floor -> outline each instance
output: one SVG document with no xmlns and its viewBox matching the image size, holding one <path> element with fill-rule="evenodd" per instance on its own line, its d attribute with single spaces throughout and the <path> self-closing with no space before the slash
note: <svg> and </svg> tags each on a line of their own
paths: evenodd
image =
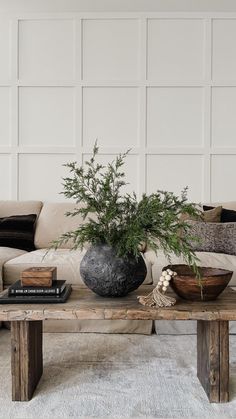
<svg viewBox="0 0 236 419">
<path fill-rule="evenodd" d="M 236 335 L 230 337 L 231 360 L 231 399 L 229 404 L 210 404 L 196 376 L 196 336 L 164 336 L 85 334 L 44 334 L 44 373 L 33 398 L 29 403 L 11 402 L 10 341 L 10 334 L 8 330 L 0 329 L 0 419 L 24 419 L 33 418 L 37 419 L 84 418 L 146 418 L 217 418 L 221 419 L 236 418 Z"/>
</svg>

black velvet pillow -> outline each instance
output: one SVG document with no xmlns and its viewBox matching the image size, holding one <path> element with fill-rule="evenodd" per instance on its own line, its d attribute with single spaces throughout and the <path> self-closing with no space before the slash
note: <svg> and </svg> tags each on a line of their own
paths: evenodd
<svg viewBox="0 0 236 419">
<path fill-rule="evenodd" d="M 236 222 L 236 211 L 222 208 L 221 217 L 221 222 L 224 223 L 232 222 Z M 206 211 L 214 208 L 215 207 L 209 206 L 203 206 L 204 211 Z"/>
<path fill-rule="evenodd" d="M 34 242 L 35 222 L 38 215 L 32 214 L 28 215 L 16 215 L 8 217 L 0 218 L 0 246 L 5 247 L 15 248 L 24 250 L 29 251 L 35 250 Z"/>
</svg>

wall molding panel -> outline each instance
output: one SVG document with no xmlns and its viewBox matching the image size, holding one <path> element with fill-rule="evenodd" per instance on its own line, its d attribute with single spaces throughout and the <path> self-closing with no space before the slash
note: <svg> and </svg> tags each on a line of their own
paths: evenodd
<svg viewBox="0 0 236 419">
<path fill-rule="evenodd" d="M 100 162 L 105 163 L 118 154 L 131 148 L 125 167 L 128 182 L 127 191 L 135 190 L 140 197 L 143 192 L 149 193 L 158 189 L 168 189 L 178 193 L 188 184 L 190 199 L 198 202 L 236 200 L 231 185 L 236 175 L 236 54 L 234 46 L 236 35 L 236 13 L 78 13 L 49 13 L 1 14 L 0 20 L 0 199 L 38 199 L 50 201 L 65 200 L 60 194 L 62 178 L 66 173 L 63 163 L 76 160 L 81 164 L 91 153 L 93 144 L 98 138 Z"/>
</svg>

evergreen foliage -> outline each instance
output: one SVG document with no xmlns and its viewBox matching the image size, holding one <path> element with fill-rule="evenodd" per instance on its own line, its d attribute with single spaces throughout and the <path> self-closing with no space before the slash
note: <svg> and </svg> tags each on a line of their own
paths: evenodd
<svg viewBox="0 0 236 419">
<path fill-rule="evenodd" d="M 77 204 L 83 204 L 65 215 L 74 217 L 78 215 L 82 216 L 84 221 L 78 225 L 76 230 L 65 233 L 57 240 L 53 242 L 53 247 L 57 248 L 72 238 L 74 249 L 81 248 L 88 242 L 92 244 L 106 243 L 115 248 L 118 255 L 124 257 L 132 255 L 137 258 L 140 253 L 140 243 L 144 244 L 155 251 L 161 248 L 169 259 L 172 253 L 178 256 L 182 255 L 187 264 L 192 266 L 197 273 L 196 263 L 197 259 L 189 243 L 194 240 L 187 221 L 181 221 L 179 217 L 183 213 L 198 217 L 199 213 L 195 205 L 187 202 L 187 187 L 182 191 L 180 198 L 171 192 L 158 191 L 149 195 L 143 194 L 142 199 L 138 200 L 136 194 L 122 194 L 122 189 L 126 184 L 124 177 L 123 166 L 129 150 L 125 153 L 118 156 L 110 163 L 106 167 L 96 161 L 98 150 L 97 142 L 95 143 L 91 159 L 85 162 L 85 166 L 78 166 L 76 162 L 66 164 L 70 172 L 70 176 L 63 179 L 64 194 L 66 198 L 73 198 Z"/>
</svg>

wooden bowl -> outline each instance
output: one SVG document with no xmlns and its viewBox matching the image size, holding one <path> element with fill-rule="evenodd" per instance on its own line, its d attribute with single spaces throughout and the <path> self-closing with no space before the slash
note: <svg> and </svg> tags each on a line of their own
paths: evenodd
<svg viewBox="0 0 236 419">
<path fill-rule="evenodd" d="M 170 285 L 176 294 L 182 298 L 193 301 L 206 301 L 215 300 L 223 291 L 228 284 L 231 279 L 233 272 L 224 269 L 205 267 L 199 267 L 201 275 L 200 283 L 203 285 L 199 286 L 199 279 L 195 277 L 195 275 L 191 268 L 187 265 L 181 264 L 176 265 L 170 265 L 164 268 L 165 270 L 169 268 L 173 271 L 177 272 L 177 276 L 173 277 L 170 282 Z"/>
</svg>

